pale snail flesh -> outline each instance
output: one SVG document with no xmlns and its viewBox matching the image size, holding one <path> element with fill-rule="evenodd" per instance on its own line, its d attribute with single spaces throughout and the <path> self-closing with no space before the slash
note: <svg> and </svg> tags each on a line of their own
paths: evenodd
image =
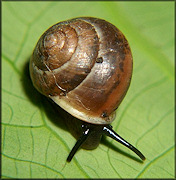
<svg viewBox="0 0 176 180">
<path fill-rule="evenodd" d="M 30 74 L 33 84 L 38 91 L 44 95 L 50 98 L 58 105 L 73 116 L 81 121 L 82 134 L 68 156 L 67 161 L 70 161 L 80 146 L 84 145 L 93 138 L 97 139 L 92 148 L 97 147 L 103 133 L 126 146 L 136 153 L 143 161 L 145 158 L 142 153 L 130 144 L 120 137 L 117 133 L 112 130 L 112 126 L 109 124 L 115 119 L 115 111 L 123 99 L 127 91 L 130 84 L 132 73 L 132 54 L 128 42 L 122 33 L 112 24 L 104 20 L 91 17 L 81 17 L 57 23 L 44 32 L 40 38 L 32 54 L 30 62 Z"/>
</svg>

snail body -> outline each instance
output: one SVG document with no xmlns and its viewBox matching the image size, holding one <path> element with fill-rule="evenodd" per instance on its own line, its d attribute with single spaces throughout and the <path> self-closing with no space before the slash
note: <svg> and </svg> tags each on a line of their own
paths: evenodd
<svg viewBox="0 0 176 180">
<path fill-rule="evenodd" d="M 85 142 L 91 141 L 91 137 L 97 137 L 97 143 L 91 147 L 97 147 L 103 133 L 111 137 L 113 135 L 108 134 L 111 130 L 115 133 L 110 125 L 110 124 L 115 118 L 115 111 L 118 107 L 123 99 L 129 87 L 132 74 L 132 54 L 128 43 L 124 35 L 113 25 L 105 20 L 89 17 L 81 17 L 58 23 L 54 25 L 44 32 L 37 43 L 30 60 L 30 74 L 33 84 L 38 91 L 44 95 L 50 98 L 58 105 L 74 117 L 80 120 L 81 124 L 82 134 L 71 152 L 67 160 L 70 161 L 78 148 Z M 142 159 L 145 159 L 143 155 L 136 152 Z M 134 148 L 130 148 L 135 152 Z"/>
</svg>

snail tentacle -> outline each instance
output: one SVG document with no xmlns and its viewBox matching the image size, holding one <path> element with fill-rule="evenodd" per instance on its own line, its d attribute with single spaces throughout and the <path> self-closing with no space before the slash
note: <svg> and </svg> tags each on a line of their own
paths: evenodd
<svg viewBox="0 0 176 180">
<path fill-rule="evenodd" d="M 113 130 L 111 125 L 106 125 L 108 126 L 104 126 L 103 130 L 103 134 L 104 134 L 110 137 L 118 142 L 119 142 L 125 146 L 130 149 L 134 152 L 143 160 L 145 160 L 145 156 L 137 149 L 132 145 L 125 140 L 120 136 Z"/>
<path fill-rule="evenodd" d="M 70 162 L 77 151 L 81 146 L 87 139 L 91 133 L 91 131 L 87 126 L 86 128 L 83 132 L 79 139 L 78 139 L 76 143 L 69 154 L 67 158 L 67 162 Z"/>
</svg>

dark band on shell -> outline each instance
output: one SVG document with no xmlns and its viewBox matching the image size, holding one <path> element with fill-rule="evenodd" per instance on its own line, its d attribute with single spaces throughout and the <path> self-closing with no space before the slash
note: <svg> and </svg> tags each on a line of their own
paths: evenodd
<svg viewBox="0 0 176 180">
<path fill-rule="evenodd" d="M 42 35 L 37 44 L 30 61 L 30 72 L 34 86 L 44 95 L 52 97 L 59 97 L 55 102 L 65 98 L 64 101 L 74 107 L 79 111 L 86 113 L 89 117 L 97 117 L 104 118 L 105 123 L 109 123 L 113 120 L 108 118 L 119 105 L 127 91 L 129 86 L 132 73 L 132 57 L 129 45 L 123 34 L 113 25 L 105 20 L 87 17 L 83 18 L 77 18 L 62 22 L 55 25 L 50 28 Z M 106 111 L 106 117 L 101 115 Z"/>
</svg>

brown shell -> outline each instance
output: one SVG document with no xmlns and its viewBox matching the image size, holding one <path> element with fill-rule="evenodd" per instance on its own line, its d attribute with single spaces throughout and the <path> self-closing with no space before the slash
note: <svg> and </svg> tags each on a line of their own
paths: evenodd
<svg viewBox="0 0 176 180">
<path fill-rule="evenodd" d="M 127 92 L 130 82 L 132 74 L 132 54 L 128 42 L 122 33 L 113 25 L 105 20 L 89 17 L 82 17 L 73 19 L 56 24 L 49 28 L 40 38 L 33 52 L 30 62 L 30 73 L 33 83 L 37 90 L 46 96 L 50 97 L 54 101 L 60 106 L 74 116 L 84 121 L 97 124 L 108 124 L 113 121 L 115 113 L 114 112 L 118 107 Z"/>
</svg>

